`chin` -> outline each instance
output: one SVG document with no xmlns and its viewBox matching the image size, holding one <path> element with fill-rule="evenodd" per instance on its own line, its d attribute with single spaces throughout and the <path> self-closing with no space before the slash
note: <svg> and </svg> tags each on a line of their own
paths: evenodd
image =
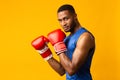
<svg viewBox="0 0 120 80">
<path fill-rule="evenodd" d="M 66 33 L 71 31 L 65 31 Z"/>
<path fill-rule="evenodd" d="M 64 29 L 65 32 L 70 32 L 70 29 Z"/>
</svg>

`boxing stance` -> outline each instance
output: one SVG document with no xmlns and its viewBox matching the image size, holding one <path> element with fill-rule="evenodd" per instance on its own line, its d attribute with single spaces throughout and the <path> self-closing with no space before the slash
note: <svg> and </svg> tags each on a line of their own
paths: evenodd
<svg viewBox="0 0 120 80">
<path fill-rule="evenodd" d="M 65 32 L 71 32 L 69 33 L 71 34 L 66 37 L 65 33 L 62 30 L 58 29 L 53 31 L 49 33 L 48 32 L 47 38 L 43 36 L 41 36 L 32 41 L 32 45 L 41 55 L 50 65 L 55 71 L 61 75 L 64 75 L 66 72 L 66 80 L 92 80 L 92 75 L 91 77 L 90 69 L 91 63 L 95 48 L 95 41 L 94 37 L 88 30 L 81 26 L 77 18 L 77 15 L 74 9 L 71 5 L 66 5 L 68 4 L 64 5 L 63 5 L 58 9 L 57 13 L 58 17 L 58 20 L 60 24 Z M 47 44 L 49 41 L 52 45 L 57 55 L 59 56 L 60 62 L 55 59 L 52 55 L 52 53 L 47 45 Z"/>
</svg>

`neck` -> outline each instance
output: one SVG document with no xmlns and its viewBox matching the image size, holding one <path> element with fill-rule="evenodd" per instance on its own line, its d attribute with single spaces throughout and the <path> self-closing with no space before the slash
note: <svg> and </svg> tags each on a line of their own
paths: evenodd
<svg viewBox="0 0 120 80">
<path fill-rule="evenodd" d="M 81 26 L 79 22 L 76 22 L 76 24 L 71 32 L 71 35 L 75 33 L 75 32 L 81 28 Z"/>
</svg>

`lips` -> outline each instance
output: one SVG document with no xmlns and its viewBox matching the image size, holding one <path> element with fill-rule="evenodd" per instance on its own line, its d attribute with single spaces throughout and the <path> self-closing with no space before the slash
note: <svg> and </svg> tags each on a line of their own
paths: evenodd
<svg viewBox="0 0 120 80">
<path fill-rule="evenodd" d="M 64 27 L 64 30 L 68 29 L 66 28 L 68 27 Z"/>
<path fill-rule="evenodd" d="M 68 26 L 64 26 L 64 28 L 63 26 L 64 30 L 68 29 Z"/>
<path fill-rule="evenodd" d="M 69 26 L 64 26 L 63 28 L 65 32 L 68 32 L 69 30 Z"/>
</svg>

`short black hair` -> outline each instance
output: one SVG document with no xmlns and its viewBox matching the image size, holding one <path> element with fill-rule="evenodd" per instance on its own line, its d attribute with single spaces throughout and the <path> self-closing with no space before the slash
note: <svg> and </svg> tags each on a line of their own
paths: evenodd
<svg viewBox="0 0 120 80">
<path fill-rule="evenodd" d="M 60 7 L 58 9 L 57 13 L 61 12 L 62 11 L 67 10 L 71 12 L 71 13 L 75 13 L 75 10 L 72 5 L 68 4 L 65 4 Z"/>
</svg>

